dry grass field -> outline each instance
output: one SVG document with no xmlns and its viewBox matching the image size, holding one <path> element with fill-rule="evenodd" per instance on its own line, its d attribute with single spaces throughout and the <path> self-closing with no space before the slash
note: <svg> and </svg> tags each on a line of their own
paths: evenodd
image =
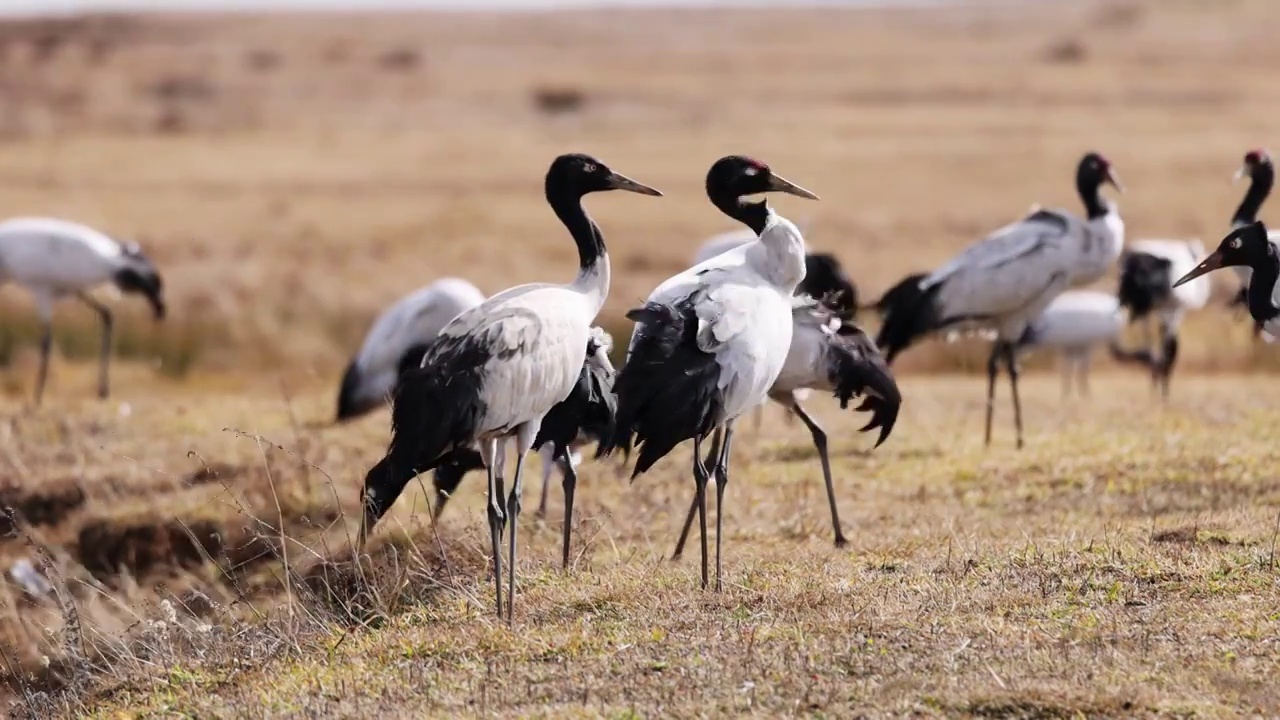
<svg viewBox="0 0 1280 720">
<path fill-rule="evenodd" d="M 868 296 L 936 262 L 1037 202 L 1076 208 L 1070 173 L 1084 150 L 1106 152 L 1130 191 L 1119 198 L 1131 237 L 1198 237 L 1215 246 L 1243 189 L 1228 182 L 1246 149 L 1271 144 L 1280 104 L 1280 18 L 1270 0 L 1126 0 L 921 10 L 663 11 L 331 17 L 106 17 L 0 24 L 0 215 L 54 213 L 140 240 L 163 270 L 172 312 L 162 326 L 124 300 L 113 400 L 91 400 L 96 327 L 74 303 L 59 312 L 59 350 L 45 407 L 30 408 L 36 328 L 21 292 L 1 292 L 0 499 L 24 520 L 4 523 L 0 566 L 27 559 L 55 581 L 54 596 L 32 599 L 11 583 L 0 587 L 0 660 L 13 715 L 424 716 L 472 714 L 670 717 L 757 714 L 1033 717 L 1277 715 L 1280 654 L 1280 493 L 1272 429 L 1280 419 L 1276 350 L 1249 342 L 1247 324 L 1221 307 L 1232 283 L 1187 324 L 1173 400 L 1162 406 L 1140 375 L 1100 366 L 1092 399 L 1060 402 L 1056 376 L 1032 372 L 1027 382 L 1028 449 L 1014 451 L 1004 386 L 994 447 L 981 448 L 982 387 L 971 346 L 922 345 L 902 357 L 903 417 L 889 443 L 869 455 L 858 418 L 816 398 L 812 407 L 829 427 L 850 550 L 833 550 L 818 466 L 805 432 L 772 409 L 761 435 L 737 444 L 726 510 L 726 592 L 696 590 L 696 557 L 666 561 L 688 496 L 687 448 L 632 485 L 601 463 L 583 467 L 574 571 L 558 573 L 559 495 L 546 522 L 525 522 L 516 632 L 492 618 L 478 477 L 433 530 L 420 491 L 404 498 L 377 535 L 371 561 L 353 566 L 349 544 L 357 485 L 386 442 L 387 414 L 328 428 L 340 369 L 379 307 L 434 277 L 460 274 L 490 292 L 518 282 L 569 277 L 575 252 L 542 199 L 542 174 L 555 153 L 582 149 L 668 195 L 659 200 L 614 194 L 587 201 L 613 251 L 615 284 L 603 322 L 623 333 L 622 313 L 688 261 L 701 237 L 732 227 L 702 197 L 704 170 L 723 153 L 752 153 L 824 200 L 777 200 L 781 212 L 808 223 L 810 244 L 839 254 Z"/>
</svg>

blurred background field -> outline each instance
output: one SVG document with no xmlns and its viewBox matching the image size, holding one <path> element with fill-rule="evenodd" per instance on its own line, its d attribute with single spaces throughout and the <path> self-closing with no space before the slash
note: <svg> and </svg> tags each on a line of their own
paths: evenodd
<svg viewBox="0 0 1280 720">
<path fill-rule="evenodd" d="M 1129 236 L 1220 239 L 1245 188 L 1229 182 L 1246 150 L 1275 144 L 1280 106 L 1280 14 L 1271 0 L 1095 0 L 769 9 L 679 8 L 522 13 L 105 14 L 0 19 L 0 217 L 49 213 L 140 241 L 164 275 L 171 316 L 157 326 L 135 298 L 119 301 L 118 369 L 111 402 L 90 399 L 98 329 L 90 312 L 72 302 L 58 308 L 58 349 L 45 408 L 29 408 L 38 326 L 23 293 L 0 291 L 0 494 L 30 522 L 0 541 L 0 564 L 46 557 L 73 602 L 31 599 L 10 582 L 0 594 L 2 672 L 20 712 L 43 706 L 32 694 L 75 689 L 60 711 L 198 708 L 207 714 L 492 712 L 513 715 L 574 706 L 587 686 L 604 716 L 809 711 L 1036 717 L 1226 714 L 1280 709 L 1274 689 L 1276 625 L 1274 386 L 1280 351 L 1251 341 L 1247 318 L 1224 307 L 1236 280 L 1221 272 L 1211 306 L 1186 321 L 1170 406 L 1153 401 L 1145 377 L 1122 369 L 1100 374 L 1093 402 L 1061 403 L 1055 377 L 1032 377 L 1027 390 L 1029 451 L 1014 453 L 1002 394 L 995 449 L 978 450 L 982 392 L 983 344 L 927 342 L 895 363 L 906 399 L 899 430 L 871 456 L 857 418 L 813 402 L 831 433 L 853 552 L 831 553 L 816 464 L 801 430 L 772 413 L 759 440 L 741 444 L 746 469 L 736 481 L 729 598 L 705 599 L 693 590 L 693 564 L 661 565 L 685 506 L 687 451 L 631 487 L 604 465 L 583 468 L 581 576 L 553 575 L 560 512 L 530 532 L 528 635 L 513 640 L 487 618 L 478 487 L 434 535 L 419 492 L 405 499 L 381 538 L 377 597 L 354 592 L 343 513 L 386 440 L 386 416 L 327 428 L 341 370 L 379 308 L 429 280 L 457 274 L 490 293 L 520 282 L 570 278 L 576 252 L 541 196 L 544 171 L 556 153 L 583 150 L 667 194 L 661 201 L 595 195 L 587 202 L 613 253 L 614 286 L 602 322 L 620 339 L 630 333 L 623 316 L 660 280 L 686 267 L 704 237 L 733 227 L 704 197 L 705 170 L 721 154 L 750 153 L 823 198 L 774 205 L 806 227 L 810 246 L 838 254 L 868 301 L 908 272 L 928 269 L 1036 203 L 1079 210 L 1071 175 L 1083 151 L 1106 153 L 1129 191 L 1118 198 Z M 462 668 L 435 692 L 419 695 L 404 658 Z M 506 696 L 476 699 L 494 664 L 517 672 Z M 686 651 L 715 632 L 704 666 Z M 622 690 L 599 680 L 622 671 L 635 681 Z M 708 668 L 726 669 L 731 689 L 709 682 Z M 589 639 L 582 616 L 609 629 Z M 760 672 L 736 663 L 759 651 Z M 739 688 L 760 681 L 758 705 Z"/>
<path fill-rule="evenodd" d="M 731 151 L 758 155 L 823 196 L 821 204 L 781 204 L 782 210 L 811 223 L 810 244 L 839 254 L 866 295 L 877 294 L 908 271 L 927 268 L 1037 202 L 1074 209 L 1073 162 L 1088 148 L 1107 153 L 1130 191 L 1119 200 L 1131 237 L 1199 237 L 1212 248 L 1244 190 L 1229 181 L 1245 150 L 1271 142 L 1280 89 L 1273 68 L 1280 52 L 1269 40 L 1280 23 L 1267 0 L 932 5 L 926 9 L 664 10 L 379 15 L 169 16 L 109 15 L 9 22 L 0 27 L 0 213 L 64 215 L 142 242 L 164 269 L 174 313 L 164 328 L 129 330 L 176 374 L 200 370 L 331 379 L 380 306 L 434 277 L 460 274 L 489 292 L 520 282 L 569 276 L 574 251 L 541 198 L 541 178 L 551 156 L 581 148 L 668 192 L 660 203 L 591 200 L 614 254 L 615 285 L 604 319 L 614 325 L 659 280 L 685 266 L 702 237 L 730 227 L 702 195 L 702 178 L 712 159 Z M 1182 353 L 1188 368 L 1217 369 L 1270 365 L 1217 303 L 1188 327 Z M 907 354 L 904 369 L 953 369 L 967 358 L 962 349 L 932 346 Z M 68 307 L 63 348 L 93 345 L 68 336 L 94 330 L 89 315 Z M 33 339 L 20 308 L 5 309 L 14 340 Z M 1225 299 L 1234 279 L 1215 278 Z"/>
</svg>

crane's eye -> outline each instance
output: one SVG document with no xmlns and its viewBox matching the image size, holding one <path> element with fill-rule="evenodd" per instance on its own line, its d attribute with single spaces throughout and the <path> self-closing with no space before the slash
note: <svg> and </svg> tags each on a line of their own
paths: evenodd
<svg viewBox="0 0 1280 720">
<path fill-rule="evenodd" d="M 593 163 L 585 163 L 583 166 L 583 171 L 587 173 L 594 173 L 597 169 L 597 165 Z"/>
<path fill-rule="evenodd" d="M 756 175 L 759 173 L 759 169 L 753 166 L 749 166 L 744 169 L 744 175 L 751 177 Z"/>
<path fill-rule="evenodd" d="M 1239 238 L 1236 238 L 1231 241 L 1230 246 L 1233 248 L 1237 249 L 1241 246 L 1241 242 Z"/>
</svg>

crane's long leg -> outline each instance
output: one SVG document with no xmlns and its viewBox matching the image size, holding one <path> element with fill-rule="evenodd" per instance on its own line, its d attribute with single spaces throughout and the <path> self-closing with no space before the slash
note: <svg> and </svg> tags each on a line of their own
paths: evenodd
<svg viewBox="0 0 1280 720">
<path fill-rule="evenodd" d="M 545 519 L 549 492 L 549 482 L 552 469 L 555 463 L 555 458 L 559 456 L 558 450 L 553 443 L 546 443 L 537 451 L 542 461 L 542 479 L 539 505 L 535 515 L 539 519 Z"/>
<path fill-rule="evenodd" d="M 847 546 L 848 542 L 842 531 L 841 522 L 839 517 L 828 453 L 827 435 L 820 425 L 796 401 L 791 408 L 810 431 L 814 444 L 819 453 L 830 508 L 832 524 L 835 537 L 834 543 L 837 548 L 843 548 Z"/>
<path fill-rule="evenodd" d="M 1078 370 L 1077 390 L 1079 397 L 1089 397 L 1089 378 L 1091 362 L 1091 352 L 1086 350 L 1079 359 Z"/>
<path fill-rule="evenodd" d="M 1012 398 L 1014 410 L 1016 434 L 1016 446 L 1019 450 L 1024 446 L 1022 416 L 1018 386 L 1019 369 L 1016 350 L 1012 344 L 1005 342 L 1003 346 L 1007 367 L 1010 377 Z"/>
<path fill-rule="evenodd" d="M 724 513 L 723 502 L 724 491 L 728 481 L 728 464 L 734 429 L 732 420 L 724 425 L 724 438 L 715 472 L 717 485 L 716 550 L 716 592 L 720 592 L 722 588 L 722 521 Z"/>
<path fill-rule="evenodd" d="M 1072 354 L 1069 350 L 1063 352 L 1059 361 L 1061 366 L 1060 371 L 1062 375 L 1062 398 L 1064 401 L 1069 399 L 1071 393 L 1072 377 L 1075 367 L 1075 362 Z"/>
<path fill-rule="evenodd" d="M 487 510 L 493 557 L 496 605 L 498 617 L 502 617 L 501 537 L 505 522 L 504 511 L 502 505 L 503 491 L 500 471 L 497 467 L 499 451 L 499 444 L 497 440 L 486 440 L 481 443 L 481 451 L 487 471 L 489 486 L 488 490 L 489 494 Z"/>
<path fill-rule="evenodd" d="M 1156 341 L 1153 337 L 1152 323 L 1153 321 L 1149 315 L 1144 321 L 1143 326 L 1143 336 L 1144 344 L 1153 360 L 1150 370 L 1151 378 L 1151 390 L 1153 393 L 1157 391 L 1159 386 L 1161 364 L 1163 359 L 1163 354 L 1161 350 L 1156 347 Z"/>
<path fill-rule="evenodd" d="M 708 585 L 708 552 L 706 510 L 706 486 L 708 479 L 708 473 L 702 459 L 701 446 L 702 437 L 694 437 L 693 468 L 696 492 L 695 499 L 697 504 L 700 525 L 701 555 L 701 587 L 705 590 Z"/>
<path fill-rule="evenodd" d="M 1160 333 L 1162 345 L 1159 370 L 1163 400 L 1167 400 L 1169 395 L 1171 376 L 1178 354 L 1178 340 L 1175 330 L 1166 323 L 1161 322 Z"/>
<path fill-rule="evenodd" d="M 999 369 L 999 361 L 1002 345 L 1001 341 L 997 340 L 993 345 L 987 366 L 988 374 L 988 388 L 986 410 L 984 445 L 989 446 L 991 439 L 996 381 Z"/>
<path fill-rule="evenodd" d="M 518 519 L 522 505 L 522 473 L 524 462 L 531 448 L 538 429 L 538 422 L 522 425 L 516 436 L 516 461 L 515 474 L 511 491 L 507 501 L 507 514 L 510 520 L 510 529 L 508 553 L 508 601 L 507 618 L 509 626 L 514 626 L 514 600 L 516 593 L 516 564 L 518 541 Z"/>
<path fill-rule="evenodd" d="M 576 469 L 565 447 L 556 447 L 556 456 L 564 463 L 563 472 L 564 507 L 563 536 L 562 570 L 567 571 L 569 566 L 572 529 L 573 523 L 573 512 L 574 496 L 576 485 Z"/>
<path fill-rule="evenodd" d="M 43 323 L 42 335 L 40 346 L 40 362 L 38 370 L 35 394 L 35 405 L 40 406 L 47 379 L 49 362 L 53 343 L 52 324 L 51 319 L 45 319 Z"/>
<path fill-rule="evenodd" d="M 695 492 L 675 549 L 671 557 L 672 560 L 678 560 L 682 555 L 684 547 L 698 508 L 698 498 Z M 717 428 L 713 436 L 711 447 L 706 456 L 704 464 L 713 466 L 718 457 L 720 445 L 722 440 L 722 430 Z"/>
<path fill-rule="evenodd" d="M 78 298 L 95 311 L 101 320 L 103 332 L 100 353 L 99 381 L 98 394 L 100 399 L 106 399 L 109 394 L 109 369 L 110 359 L 113 342 L 113 315 L 110 309 L 85 293 L 77 293 Z"/>
</svg>

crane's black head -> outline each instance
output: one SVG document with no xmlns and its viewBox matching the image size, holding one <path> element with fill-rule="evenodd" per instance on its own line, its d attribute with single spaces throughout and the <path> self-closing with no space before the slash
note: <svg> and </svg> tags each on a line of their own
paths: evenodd
<svg viewBox="0 0 1280 720">
<path fill-rule="evenodd" d="M 815 194 L 775 174 L 767 164 L 745 156 L 731 155 L 717 160 L 709 170 L 706 179 L 706 192 L 714 205 L 731 217 L 747 225 L 758 235 L 762 232 L 768 217 L 768 210 L 765 202 L 749 203 L 740 199 L 744 196 L 772 192 L 782 192 L 813 200 L 820 199 Z"/>
<path fill-rule="evenodd" d="M 1123 185 L 1119 182 L 1109 161 L 1099 153 L 1089 152 L 1081 159 L 1077 173 L 1077 183 L 1082 189 L 1088 187 L 1095 191 L 1104 183 L 1109 183 L 1119 191 L 1123 193 Z"/>
<path fill-rule="evenodd" d="M 545 186 L 547 198 L 568 197 L 580 198 L 588 193 L 612 190 L 623 190 L 653 196 L 661 196 L 662 192 L 633 180 L 613 171 L 597 159 L 585 154 L 575 153 L 560 155 L 553 161 L 546 175 Z"/>
<path fill-rule="evenodd" d="M 1257 220 L 1259 210 L 1271 191 L 1274 183 L 1275 171 L 1269 153 L 1263 149 L 1254 149 L 1245 154 L 1242 165 L 1233 178 L 1233 182 L 1245 177 L 1250 178 L 1250 186 L 1232 218 L 1233 225 L 1245 225 Z"/>
<path fill-rule="evenodd" d="M 156 268 L 142 252 L 140 247 L 136 242 L 122 243 L 122 254 L 125 261 L 124 266 L 114 275 L 114 282 L 122 292 L 142 294 L 147 298 L 157 320 L 163 319 L 166 313 L 166 308 L 162 294 L 162 280 Z"/>
<path fill-rule="evenodd" d="M 828 253 L 808 253 L 805 260 L 806 275 L 797 290 L 819 300 L 842 320 L 847 322 L 854 319 L 858 304 L 857 291 L 836 257 Z"/>
<path fill-rule="evenodd" d="M 1258 267 L 1268 260 L 1274 261 L 1276 250 L 1269 240 L 1267 228 L 1260 220 L 1247 225 L 1234 229 L 1222 240 L 1218 248 L 1201 262 L 1198 266 L 1174 283 L 1173 288 L 1215 270 L 1225 267 L 1239 266 Z"/>
<path fill-rule="evenodd" d="M 1237 180 L 1244 177 L 1249 177 L 1256 182 L 1265 179 L 1269 181 L 1274 181 L 1274 169 L 1271 158 L 1267 150 L 1258 148 L 1248 151 L 1244 157 L 1242 166 L 1235 176 Z"/>
</svg>

